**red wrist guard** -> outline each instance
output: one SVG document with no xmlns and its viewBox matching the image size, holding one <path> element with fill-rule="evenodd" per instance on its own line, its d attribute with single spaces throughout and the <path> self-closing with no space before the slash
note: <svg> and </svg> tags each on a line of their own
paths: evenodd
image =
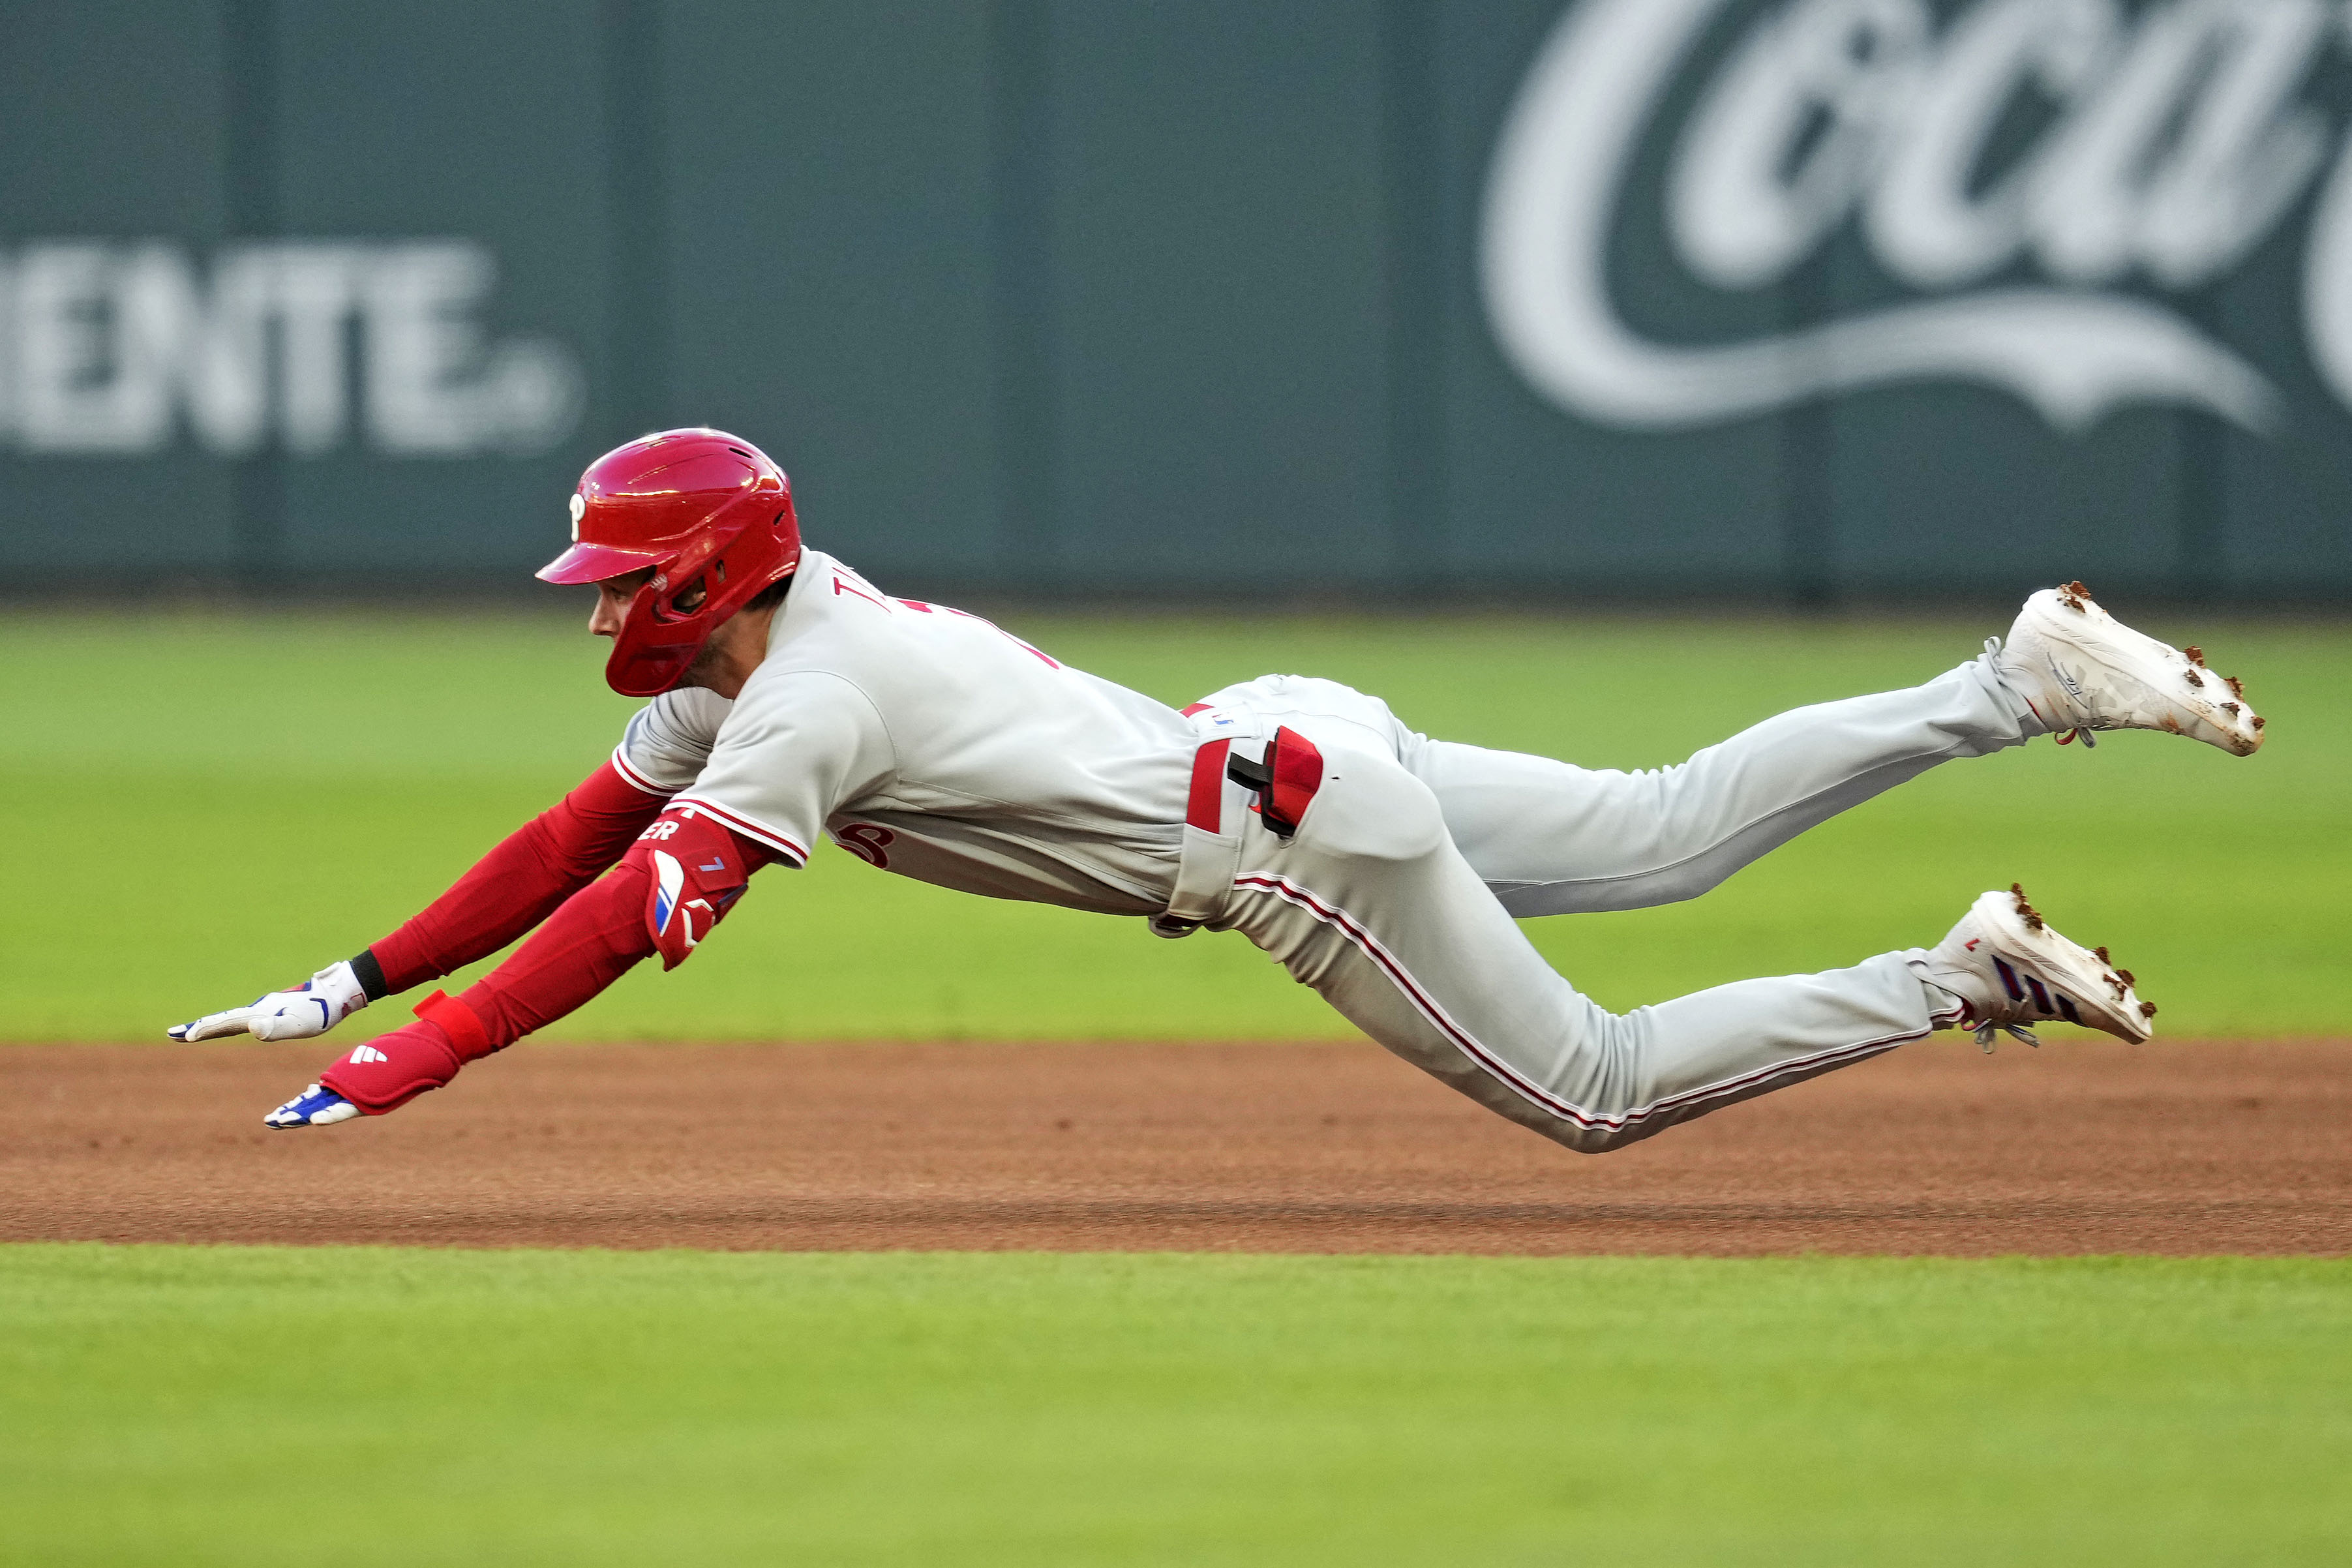
<svg viewBox="0 0 2352 1568">
<path fill-rule="evenodd" d="M 356 1047 L 320 1075 L 320 1083 L 373 1116 L 387 1113 L 424 1092 L 447 1085 L 466 1063 L 489 1053 L 492 1047 L 483 1026 L 467 1004 L 437 991 L 414 1009 L 420 1020 Z"/>
<path fill-rule="evenodd" d="M 463 1061 L 470 1061 L 491 1053 L 494 1048 L 483 1023 L 467 1002 L 437 990 L 413 1007 L 414 1016 L 438 1026 L 446 1034 Z"/>
</svg>

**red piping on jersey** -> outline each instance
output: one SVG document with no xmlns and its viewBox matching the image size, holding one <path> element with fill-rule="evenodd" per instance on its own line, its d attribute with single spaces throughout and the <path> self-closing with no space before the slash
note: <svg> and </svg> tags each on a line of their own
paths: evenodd
<svg viewBox="0 0 2352 1568">
<path fill-rule="evenodd" d="M 805 866 L 809 850 L 790 837 L 732 810 L 695 795 L 679 795 L 670 805 L 678 807 L 688 807 L 708 815 L 736 834 L 790 858 L 796 867 Z"/>
<path fill-rule="evenodd" d="M 1334 928 L 1385 973 L 1417 1013 L 1495 1078 L 1535 1105 L 1578 1126 L 1612 1134 L 1637 1127 L 1663 1111 L 1668 1114 L 1668 1124 L 1680 1118 L 1670 1114 L 1713 1100 L 1750 1098 L 1783 1082 L 1815 1076 L 1833 1068 L 1883 1053 L 1929 1032 L 1920 1029 L 1869 1039 L 1779 1062 L 1612 1114 L 1581 1108 L 1516 1069 L 1452 1018 L 1423 984 L 1352 915 L 1289 878 L 1269 873 L 1251 873 L 1235 878 L 1235 890 L 1269 892 Z"/>
<path fill-rule="evenodd" d="M 626 756 L 625 746 L 616 746 L 610 759 L 611 765 L 625 781 L 643 792 L 658 795 L 666 799 L 674 792 L 664 788 L 634 766 Z"/>
</svg>

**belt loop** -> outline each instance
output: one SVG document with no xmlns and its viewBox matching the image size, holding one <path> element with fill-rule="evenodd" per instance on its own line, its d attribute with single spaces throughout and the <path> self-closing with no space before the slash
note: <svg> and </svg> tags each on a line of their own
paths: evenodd
<svg viewBox="0 0 2352 1568">
<path fill-rule="evenodd" d="M 1202 743 L 1196 750 L 1192 769 L 1185 819 L 1187 825 L 1213 834 L 1223 827 L 1223 785 L 1232 742 L 1227 736 Z"/>
<path fill-rule="evenodd" d="M 1178 873 L 1168 910 L 1149 922 L 1157 935 L 1181 938 L 1221 913 L 1238 873 L 1248 795 L 1226 775 L 1234 742 L 1255 740 L 1263 728 L 1255 713 L 1196 705 L 1185 711 L 1201 741 L 1192 763 Z"/>
</svg>

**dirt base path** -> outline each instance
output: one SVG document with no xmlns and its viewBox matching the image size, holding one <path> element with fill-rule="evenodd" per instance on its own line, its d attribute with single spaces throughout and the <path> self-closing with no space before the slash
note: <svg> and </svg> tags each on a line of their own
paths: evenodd
<svg viewBox="0 0 2352 1568">
<path fill-rule="evenodd" d="M 1724 1112 L 1612 1156 L 1577 1157 L 1479 1110 L 1367 1045 L 525 1047 L 385 1120 L 293 1134 L 265 1132 L 257 1119 L 321 1061 L 320 1046 L 0 1047 L 0 1238 L 809 1249 L 994 1248 L 1526 1253 L 2343 1253 L 2352 1250 L 2352 1041 L 2124 1047 L 2071 1041 L 2037 1052 L 2010 1045 L 1990 1060 L 1948 1037 Z"/>
</svg>

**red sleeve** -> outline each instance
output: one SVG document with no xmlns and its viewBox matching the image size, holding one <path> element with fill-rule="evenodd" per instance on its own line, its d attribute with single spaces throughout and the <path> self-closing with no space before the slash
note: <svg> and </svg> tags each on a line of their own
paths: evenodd
<svg viewBox="0 0 2352 1568">
<path fill-rule="evenodd" d="M 615 862 L 665 806 L 668 797 L 646 792 L 625 779 L 607 760 L 562 801 L 499 844 L 435 903 L 369 949 L 382 971 L 387 995 L 448 973 L 504 947 Z"/>
<path fill-rule="evenodd" d="M 654 911 L 676 907 L 677 887 L 663 899 L 660 859 L 670 859 L 673 872 L 683 868 L 652 843 L 639 843 L 619 867 L 566 900 L 505 963 L 454 1000 L 437 994 L 418 1008 L 419 1021 L 377 1037 L 331 1065 L 320 1081 L 373 1115 L 387 1112 L 424 1091 L 446 1085 L 466 1063 L 496 1051 L 584 1005 L 638 962 L 657 951 Z M 719 861 L 730 848 L 736 863 L 713 879 L 684 890 L 710 893 L 702 936 L 732 904 L 751 873 L 776 858 L 773 852 L 701 816 L 693 825 L 701 847 L 686 858 L 703 870 L 702 854 Z M 692 918 L 682 907 L 672 921 Z"/>
<path fill-rule="evenodd" d="M 612 872 L 572 897 L 504 963 L 459 995 L 483 1025 L 487 1051 L 499 1049 L 583 1005 L 656 949 L 644 913 L 652 881 L 646 858 L 632 855 Z"/>
</svg>

